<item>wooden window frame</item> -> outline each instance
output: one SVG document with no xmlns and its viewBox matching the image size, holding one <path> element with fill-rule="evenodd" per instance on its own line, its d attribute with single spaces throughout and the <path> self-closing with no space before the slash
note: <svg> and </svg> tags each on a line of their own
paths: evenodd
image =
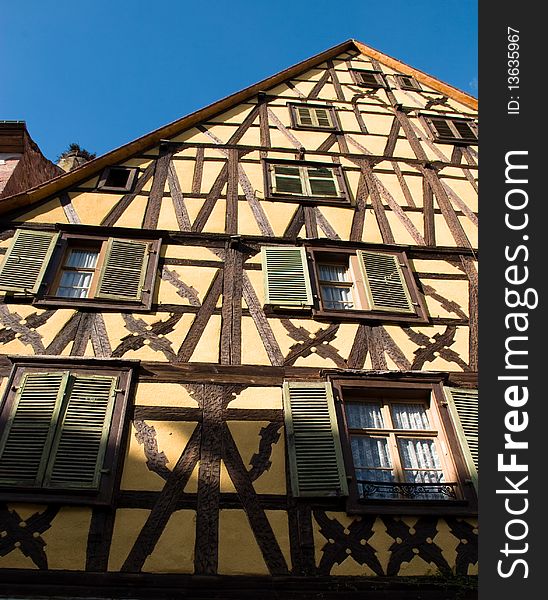
<svg viewBox="0 0 548 600">
<path fill-rule="evenodd" d="M 135 237 L 135 238 L 104 235 L 94 235 L 71 232 L 61 232 L 57 241 L 57 245 L 49 261 L 39 290 L 33 303 L 38 306 L 77 307 L 98 308 L 104 310 L 118 310 L 147 311 L 151 310 L 154 289 L 160 254 L 161 239 L 155 239 Z M 54 295 L 59 283 L 62 270 L 69 250 L 76 247 L 100 247 L 100 253 L 95 270 L 92 286 L 97 286 L 102 263 L 105 257 L 106 246 L 109 239 L 116 239 L 149 243 L 149 255 L 143 285 L 143 291 L 141 300 L 137 301 L 121 299 L 112 299 L 100 297 L 76 298 L 64 297 Z"/>
<path fill-rule="evenodd" d="M 386 82 L 384 78 L 384 74 L 380 71 L 371 69 L 350 69 L 350 74 L 355 84 L 359 86 L 374 89 L 385 88 L 387 87 Z M 359 73 L 363 73 L 373 75 L 377 83 L 368 83 L 364 82 Z"/>
<path fill-rule="evenodd" d="M 419 119 L 429 133 L 433 141 L 438 143 L 465 146 L 478 145 L 478 134 L 477 125 L 474 119 L 459 117 L 442 115 L 426 114 L 420 114 Z M 468 125 L 476 137 L 476 140 L 466 140 L 461 137 L 459 131 L 454 127 L 454 122 L 463 122 Z M 444 120 L 453 133 L 453 137 L 445 136 L 440 136 L 432 122 L 432 119 L 437 119 Z"/>
<path fill-rule="evenodd" d="M 135 183 L 138 171 L 138 167 L 128 167 L 121 165 L 120 166 L 114 165 L 115 166 L 106 167 L 102 172 L 97 185 L 96 190 L 116 192 L 129 192 L 132 190 Z M 122 170 L 123 169 L 128 171 L 128 178 L 125 186 L 108 186 L 106 185 L 110 171 L 116 169 Z"/>
<path fill-rule="evenodd" d="M 342 130 L 334 106 L 330 105 L 315 104 L 302 102 L 303 103 L 288 103 L 292 127 L 294 129 L 301 130 L 337 132 Z M 313 110 L 318 109 L 322 109 L 327 111 L 332 124 L 329 127 L 317 125 L 307 125 L 300 123 L 297 110 L 299 108 L 307 108 Z"/>
<path fill-rule="evenodd" d="M 318 267 L 322 262 L 324 256 L 341 257 L 348 257 L 348 262 L 356 253 L 356 249 L 325 247 L 307 247 L 307 252 L 310 262 L 309 269 L 315 303 L 312 312 L 314 318 L 323 319 L 353 321 L 357 322 L 367 320 L 389 322 L 406 322 L 418 324 L 425 324 L 429 322 L 425 300 L 416 283 L 411 266 L 405 252 L 382 250 L 377 248 L 367 249 L 376 252 L 389 254 L 397 257 L 402 266 L 401 271 L 405 281 L 409 295 L 415 309 L 415 313 L 392 312 L 385 310 L 363 309 L 340 309 L 324 308 L 322 300 Z M 361 291 L 361 287 L 365 288 L 366 284 L 360 271 L 353 270 L 358 280 L 353 281 L 354 287 L 358 292 L 358 298 L 363 306 L 365 290 Z"/>
<path fill-rule="evenodd" d="M 290 202 L 298 204 L 303 203 L 307 205 L 330 205 L 332 206 L 351 205 L 351 195 L 344 176 L 344 172 L 341 165 L 334 163 L 279 159 L 265 159 L 263 162 L 263 168 L 265 188 L 265 196 L 267 200 Z M 271 167 L 278 165 L 298 167 L 325 167 L 333 170 L 338 188 L 340 196 L 316 196 L 304 194 L 292 194 L 281 192 L 274 192 L 272 171 Z M 302 175 L 301 182 L 303 182 Z"/>
<path fill-rule="evenodd" d="M 17 387 L 24 375 L 28 373 L 53 372 L 68 372 L 75 374 L 117 376 L 116 392 L 100 480 L 97 489 L 73 488 L 61 488 L 29 487 L 11 484 L 0 484 L 0 500 L 10 502 L 56 503 L 82 505 L 110 505 L 115 491 L 119 486 L 127 436 L 127 423 L 133 390 L 134 374 L 138 361 L 110 359 L 77 359 L 68 357 L 47 359 L 43 357 L 8 357 L 12 363 L 12 368 L 0 406 L 0 436 L 3 432 L 12 409 Z"/>
<path fill-rule="evenodd" d="M 348 514 L 419 514 L 477 516 L 477 496 L 467 464 L 462 452 L 445 397 L 441 379 L 433 376 L 429 378 L 403 377 L 397 381 L 380 378 L 368 379 L 333 377 L 332 382 L 343 454 L 349 489 L 346 510 Z M 420 402 L 427 405 L 429 419 L 439 440 L 438 449 L 442 447 L 444 456 L 440 458 L 445 474 L 453 479 L 447 481 L 455 484 L 457 499 L 388 499 L 384 498 L 370 499 L 360 499 L 350 442 L 350 435 L 345 412 L 345 406 L 351 396 L 362 395 L 365 400 L 380 396 L 387 403 L 398 400 Z M 402 437 L 416 437 L 413 430 L 398 430 L 393 434 Z"/>
<path fill-rule="evenodd" d="M 422 91 L 422 88 L 420 84 L 416 79 L 416 78 L 410 75 L 400 74 L 395 74 L 394 77 L 398 84 L 399 88 L 403 90 L 416 91 Z M 405 83 L 404 78 L 412 81 L 412 84 Z"/>
</svg>

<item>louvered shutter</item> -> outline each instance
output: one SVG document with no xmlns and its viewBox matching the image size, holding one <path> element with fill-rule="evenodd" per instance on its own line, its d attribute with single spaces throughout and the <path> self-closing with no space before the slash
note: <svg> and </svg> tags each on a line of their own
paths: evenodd
<svg viewBox="0 0 548 600">
<path fill-rule="evenodd" d="M 303 247 L 283 247 L 262 247 L 262 266 L 265 284 L 265 303 L 280 306 L 311 306 L 313 302 L 306 253 Z"/>
<path fill-rule="evenodd" d="M 468 122 L 464 121 L 458 121 L 456 120 L 452 122 L 454 126 L 458 132 L 461 139 L 465 141 L 475 142 L 477 139 L 477 137 L 471 126 Z"/>
<path fill-rule="evenodd" d="M 316 196 L 339 197 L 339 192 L 334 169 L 327 167 L 306 167 L 308 181 L 310 188 L 311 196 Z"/>
<path fill-rule="evenodd" d="M 57 429 L 43 487 L 82 488 L 98 488 L 110 426 L 116 391 L 117 378 L 112 376 L 96 376 L 72 375 L 67 391 L 65 406 L 61 422 Z"/>
<path fill-rule="evenodd" d="M 315 114 L 317 121 L 318 126 L 324 128 L 330 128 L 334 126 L 331 121 L 331 117 L 330 113 L 328 109 L 319 108 L 315 108 Z"/>
<path fill-rule="evenodd" d="M 429 120 L 435 130 L 438 137 L 443 140 L 453 140 L 457 139 L 453 131 L 448 123 L 445 119 L 439 118 L 431 118 Z"/>
<path fill-rule="evenodd" d="M 384 81 L 382 76 L 380 73 L 361 71 L 356 71 L 357 74 L 361 83 L 366 86 L 377 87 L 384 87 Z"/>
<path fill-rule="evenodd" d="M 58 233 L 19 229 L 15 234 L 13 241 L 8 249 L 3 263 L 0 269 L 0 289 L 25 293 L 37 293 L 49 260 L 54 249 L 58 237 Z"/>
<path fill-rule="evenodd" d="M 311 109 L 306 107 L 296 107 L 296 111 L 298 119 L 298 124 L 305 126 L 310 126 L 314 125 L 311 114 Z"/>
<path fill-rule="evenodd" d="M 301 172 L 298 166 L 284 165 L 270 165 L 272 173 L 272 193 L 298 195 L 303 195 L 303 185 Z"/>
<path fill-rule="evenodd" d="M 478 396 L 478 389 L 454 388 L 446 388 L 447 396 L 451 414 L 456 425 L 457 433 L 463 450 L 475 485 L 477 485 L 477 474 L 479 470 L 479 461 L 478 418 L 479 411 Z"/>
<path fill-rule="evenodd" d="M 365 251 L 358 251 L 359 260 L 370 305 L 371 310 L 410 313 L 416 313 L 399 261 L 399 257 L 393 254 Z"/>
<path fill-rule="evenodd" d="M 348 495 L 348 491 L 343 461 L 335 409 L 331 387 L 329 383 L 301 382 L 284 382 L 284 412 L 292 489 L 294 497 L 315 496 L 335 496 Z"/>
<path fill-rule="evenodd" d="M 100 273 L 96 295 L 97 298 L 108 298 L 120 300 L 135 301 L 141 300 L 148 261 L 149 251 L 149 244 L 144 242 L 110 238 L 107 245 L 105 260 Z"/>
<path fill-rule="evenodd" d="M 27 486 L 37 486 L 41 485 L 59 414 L 64 391 L 69 372 L 57 372 L 55 373 L 26 373 L 22 378 L 14 400 L 9 419 L 0 443 L 0 482 L 9 483 Z"/>
</svg>

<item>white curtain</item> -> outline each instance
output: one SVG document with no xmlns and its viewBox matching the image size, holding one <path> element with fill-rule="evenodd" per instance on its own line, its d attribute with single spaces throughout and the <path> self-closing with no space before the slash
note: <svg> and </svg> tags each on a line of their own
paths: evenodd
<svg viewBox="0 0 548 600">
<path fill-rule="evenodd" d="M 98 252 L 94 251 L 91 251 L 75 249 L 71 251 L 65 266 L 73 268 L 95 268 L 98 256 Z"/>
<path fill-rule="evenodd" d="M 408 404 L 399 403 L 391 405 L 393 419 L 395 428 L 400 429 L 419 429 L 426 430 L 430 428 L 425 407 L 421 404 L 408 403 Z"/>
</svg>

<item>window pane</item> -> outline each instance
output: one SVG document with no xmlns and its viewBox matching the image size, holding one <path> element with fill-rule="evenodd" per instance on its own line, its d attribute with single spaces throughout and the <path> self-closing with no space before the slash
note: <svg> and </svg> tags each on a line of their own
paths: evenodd
<svg viewBox="0 0 548 600">
<path fill-rule="evenodd" d="M 319 127 L 325 127 L 327 128 L 332 126 L 328 109 L 324 109 L 316 108 L 315 112 Z"/>
<path fill-rule="evenodd" d="M 430 427 L 426 412 L 426 409 L 424 405 L 411 403 L 407 404 L 399 403 L 391 405 L 393 419 L 395 428 L 400 429 L 416 429 L 420 430 L 429 429 Z"/>
<path fill-rule="evenodd" d="M 335 309 L 350 309 L 354 307 L 351 289 L 350 287 L 345 287 L 327 286 L 321 285 L 322 301 L 324 308 Z"/>
<path fill-rule="evenodd" d="M 62 274 L 60 284 L 57 292 L 57 296 L 66 297 L 84 298 L 87 297 L 93 276 L 93 272 L 83 271 L 84 272 L 72 271 L 64 271 Z"/>
<path fill-rule="evenodd" d="M 69 267 L 78 268 L 95 268 L 98 256 L 98 251 L 88 250 L 74 249 L 71 250 L 67 260 L 65 266 Z"/>
<path fill-rule="evenodd" d="M 297 107 L 298 120 L 301 125 L 305 125 L 309 126 L 313 125 L 313 122 L 311 117 L 310 110 L 309 108 L 299 107 L 298 109 Z"/>
<path fill-rule="evenodd" d="M 356 403 L 349 403 L 345 405 L 348 427 L 352 429 L 363 428 L 384 428 L 384 424 L 381 411 L 381 403 L 375 403 L 360 404 Z"/>
<path fill-rule="evenodd" d="M 392 490 L 390 485 L 387 487 L 376 487 L 374 482 L 391 484 L 395 480 L 390 457 L 388 450 L 387 440 L 383 438 L 374 438 L 363 436 L 352 436 L 351 441 L 352 452 L 358 483 L 358 492 L 361 497 L 376 498 L 392 498 L 397 497 L 397 493 Z"/>
<path fill-rule="evenodd" d="M 348 282 L 348 270 L 346 265 L 333 265 L 319 264 L 319 278 L 324 281 L 333 281 Z"/>
<path fill-rule="evenodd" d="M 432 469 L 437 470 L 442 468 L 435 447 L 434 440 L 430 439 L 411 439 L 399 438 L 399 445 L 403 467 L 406 469 Z"/>
</svg>

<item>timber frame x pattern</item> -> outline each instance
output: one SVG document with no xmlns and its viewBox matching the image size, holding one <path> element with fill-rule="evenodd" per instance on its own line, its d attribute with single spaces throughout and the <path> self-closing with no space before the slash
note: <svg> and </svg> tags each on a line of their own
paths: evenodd
<svg viewBox="0 0 548 600">
<path fill-rule="evenodd" d="M 419 592 L 427 599 L 459 596 L 456 580 L 477 570 L 477 329 L 477 101 L 466 94 L 352 39 L 37 187 L 0 201 L 0 394 L 0 574 L 13 596 L 53 593 L 108 596 L 155 593 L 235 598 L 337 598 L 346 593 L 379 599 Z"/>
</svg>

